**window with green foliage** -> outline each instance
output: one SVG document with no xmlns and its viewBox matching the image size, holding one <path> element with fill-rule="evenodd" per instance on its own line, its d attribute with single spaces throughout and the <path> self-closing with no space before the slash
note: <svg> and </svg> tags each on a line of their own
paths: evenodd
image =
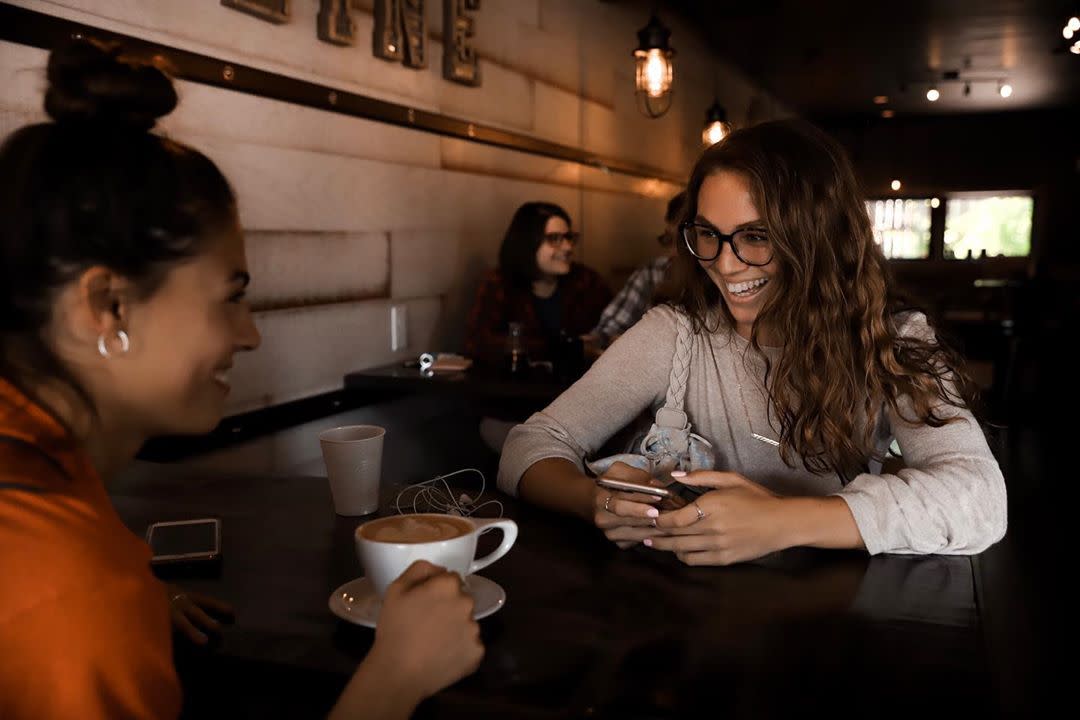
<svg viewBox="0 0 1080 720">
<path fill-rule="evenodd" d="M 942 197 L 920 198 L 873 198 L 866 201 L 866 207 L 873 230 L 874 239 L 887 259 L 908 260 L 930 259 L 937 260 L 1027 257 L 1031 253 L 1034 198 L 1030 193 L 1019 191 L 985 191 L 981 192 L 953 192 Z"/>
<path fill-rule="evenodd" d="M 960 259 L 986 257 L 1022 257 L 1030 254 L 1033 207 L 1033 198 L 1029 195 L 978 195 L 958 194 L 947 197 L 943 253 L 945 259 Z"/>
<path fill-rule="evenodd" d="M 873 228 L 875 240 L 881 248 L 886 258 L 895 259 L 920 259 L 929 257 L 931 234 L 931 199 L 876 199 L 867 201 L 867 208 Z"/>
</svg>

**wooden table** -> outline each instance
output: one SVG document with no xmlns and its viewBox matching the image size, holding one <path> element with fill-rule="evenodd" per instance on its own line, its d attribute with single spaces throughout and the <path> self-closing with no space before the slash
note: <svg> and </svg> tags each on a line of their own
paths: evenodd
<svg viewBox="0 0 1080 720">
<path fill-rule="evenodd" d="M 488 653 L 478 673 L 422 705 L 420 717 L 534 717 L 539 718 L 690 717 L 709 706 L 709 717 L 882 716 L 910 718 L 956 711 L 979 719 L 994 715 L 1001 699 L 998 655 L 1012 653 L 1008 642 L 988 641 L 981 614 L 984 603 L 970 557 L 867 557 L 863 553 L 795 550 L 731 568 L 688 568 L 668 554 L 641 548 L 620 552 L 589 525 L 504 498 L 506 513 L 521 525 L 517 546 L 481 574 L 501 584 L 509 596 L 505 608 L 481 623 Z M 370 645 L 373 632 L 338 620 L 326 607 L 331 591 L 360 574 L 351 536 L 359 520 L 333 514 L 325 477 L 205 478 L 182 485 L 167 482 L 145 485 L 115 498 L 120 515 L 138 533 L 151 521 L 217 515 L 223 519 L 224 561 L 217 576 L 184 579 L 183 586 L 221 596 L 237 606 L 238 620 L 214 651 L 179 650 L 179 661 L 191 718 L 226 711 L 236 716 L 315 717 L 326 711 Z M 384 512 L 397 487 L 423 478 L 398 478 L 384 489 Z M 1009 587 L 1008 576 L 995 581 L 997 589 Z"/>
</svg>

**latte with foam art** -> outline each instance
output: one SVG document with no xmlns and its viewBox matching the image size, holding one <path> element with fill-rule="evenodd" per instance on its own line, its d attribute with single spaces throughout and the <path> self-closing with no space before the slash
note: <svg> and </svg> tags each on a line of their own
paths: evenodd
<svg viewBox="0 0 1080 720">
<path fill-rule="evenodd" d="M 473 526 L 467 521 L 457 518 L 445 516 L 413 516 L 406 515 L 386 518 L 367 524 L 361 531 L 361 538 L 377 542 L 410 544 L 446 541 L 466 534 L 473 530 Z"/>
</svg>

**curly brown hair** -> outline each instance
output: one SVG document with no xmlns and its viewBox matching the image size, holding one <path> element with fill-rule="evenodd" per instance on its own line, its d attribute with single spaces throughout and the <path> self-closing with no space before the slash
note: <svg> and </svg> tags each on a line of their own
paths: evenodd
<svg viewBox="0 0 1080 720">
<path fill-rule="evenodd" d="M 749 345 L 766 361 L 765 388 L 779 424 L 781 457 L 792 468 L 797 456 L 808 471 L 820 474 L 836 472 L 846 481 L 862 470 L 869 458 L 881 459 L 875 447 L 875 430 L 886 405 L 905 421 L 937 427 L 957 419 L 951 408 L 973 408 L 976 395 L 958 354 L 939 338 L 899 335 L 900 313 L 911 308 L 893 285 L 884 256 L 875 242 L 861 190 L 846 152 L 824 132 L 803 121 L 784 120 L 739 130 L 705 151 L 692 171 L 681 221 L 696 218 L 700 188 L 707 177 L 723 170 L 737 172 L 747 183 L 751 197 L 771 240 L 778 268 L 770 283 L 774 289 L 754 322 Z M 689 315 L 696 333 L 716 333 L 723 324 L 733 332 L 736 325 L 716 286 L 681 241 L 668 283 L 657 298 Z M 774 362 L 763 352 L 758 338 L 762 327 L 774 329 L 784 347 Z"/>
</svg>

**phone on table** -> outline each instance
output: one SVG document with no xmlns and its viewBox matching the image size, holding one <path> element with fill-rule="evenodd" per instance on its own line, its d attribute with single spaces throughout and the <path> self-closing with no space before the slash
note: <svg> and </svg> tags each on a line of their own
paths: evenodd
<svg viewBox="0 0 1080 720">
<path fill-rule="evenodd" d="M 146 533 L 146 540 L 153 553 L 151 565 L 164 565 L 194 563 L 221 560 L 221 521 L 217 518 L 201 518 L 200 519 L 160 522 L 151 524 Z"/>
</svg>

